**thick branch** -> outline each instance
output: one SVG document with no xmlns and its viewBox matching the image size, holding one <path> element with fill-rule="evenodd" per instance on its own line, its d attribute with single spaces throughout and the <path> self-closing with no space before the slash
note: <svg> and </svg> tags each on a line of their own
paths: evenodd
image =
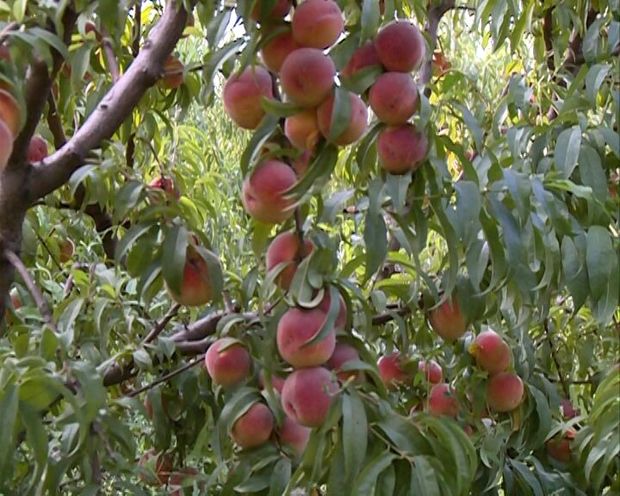
<svg viewBox="0 0 620 496">
<path fill-rule="evenodd" d="M 454 0 L 443 0 L 440 4 L 429 9 L 427 21 L 425 28 L 425 32 L 427 33 L 429 46 L 429 54 L 427 54 L 427 59 L 424 63 L 421 72 L 420 81 L 423 86 L 427 86 L 431 79 L 432 75 L 432 55 L 437 44 L 438 30 L 439 23 L 444 14 L 451 9 L 454 8 Z M 425 93 L 428 97 L 430 90 L 426 88 Z"/>
<path fill-rule="evenodd" d="M 126 72 L 105 96 L 83 125 L 65 145 L 42 163 L 35 165 L 29 181 L 30 200 L 33 201 L 50 193 L 67 182 L 73 172 L 80 167 L 89 151 L 100 146 L 103 141 L 111 137 L 118 128 L 131 113 L 144 94 L 160 77 L 163 71 L 163 62 L 172 51 L 183 31 L 188 13 L 174 0 L 168 3 L 161 18 L 144 45 L 140 53 Z"/>
</svg>

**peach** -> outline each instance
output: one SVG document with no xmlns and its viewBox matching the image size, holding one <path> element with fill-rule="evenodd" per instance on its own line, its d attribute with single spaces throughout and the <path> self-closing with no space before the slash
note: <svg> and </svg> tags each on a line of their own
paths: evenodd
<svg viewBox="0 0 620 496">
<path fill-rule="evenodd" d="M 345 146 L 355 142 L 363 135 L 367 128 L 368 116 L 367 107 L 359 96 L 353 93 L 348 92 L 348 96 L 350 104 L 350 115 L 347 127 L 337 136 L 331 140 L 335 145 Z M 332 95 L 325 100 L 317 109 L 318 126 L 323 136 L 329 140 L 333 110 L 335 97 Z"/>
<path fill-rule="evenodd" d="M 184 80 L 184 65 L 179 59 L 171 55 L 170 54 L 164 63 L 163 68 L 163 75 L 159 82 L 160 86 L 166 89 L 175 89 L 181 86 Z"/>
<path fill-rule="evenodd" d="M 575 409 L 572 403 L 569 399 L 564 398 L 560 400 L 560 405 L 562 413 L 564 419 L 569 420 L 581 414 L 579 409 Z"/>
<path fill-rule="evenodd" d="M 178 199 L 181 197 L 180 192 L 176 186 L 175 182 L 173 178 L 169 176 L 158 176 L 149 183 L 149 187 L 162 190 L 171 197 Z"/>
<path fill-rule="evenodd" d="M 436 361 L 431 359 L 427 361 L 422 359 L 418 364 L 419 371 L 423 373 L 427 381 L 432 384 L 437 384 L 443 382 L 443 372 L 442 368 Z"/>
<path fill-rule="evenodd" d="M 271 76 L 267 70 L 259 65 L 252 67 L 247 67 L 243 72 L 232 75 L 225 83 L 223 91 L 223 99 L 225 111 L 229 116 L 239 127 L 250 130 L 255 129 L 259 125 L 265 114 L 261 101 L 263 97 L 271 99 L 273 96 L 273 86 Z"/>
<path fill-rule="evenodd" d="M 0 120 L 0 171 L 2 171 L 7 165 L 10 157 L 12 153 L 13 147 L 14 136 L 9 128 L 4 122 Z"/>
<path fill-rule="evenodd" d="M 285 17 L 289 12 L 291 5 L 290 0 L 275 0 L 270 10 L 266 12 L 266 2 L 263 0 L 256 1 L 256 3 L 251 13 L 251 18 L 258 22 L 265 23 L 277 21 Z"/>
<path fill-rule="evenodd" d="M 277 392 L 281 394 L 284 382 L 285 379 L 279 376 L 275 375 L 271 375 L 270 379 L 272 388 Z M 259 374 L 258 382 L 261 389 L 265 389 L 266 385 L 265 375 L 262 369 Z"/>
<path fill-rule="evenodd" d="M 397 385 L 402 384 L 411 379 L 411 377 L 409 373 L 403 369 L 403 364 L 404 360 L 399 352 L 395 352 L 388 355 L 383 356 L 379 359 L 377 364 L 380 376 L 384 383 L 389 388 L 395 388 Z"/>
<path fill-rule="evenodd" d="M 490 408 L 498 412 L 509 412 L 515 409 L 522 403 L 524 395 L 524 386 L 520 377 L 513 373 L 505 372 L 501 372 L 490 377 L 488 381 L 486 390 L 487 402 Z"/>
<path fill-rule="evenodd" d="M 201 255 L 191 245 L 187 247 L 186 258 L 180 290 L 178 293 L 168 286 L 168 290 L 173 300 L 182 305 L 189 306 L 200 306 L 205 304 L 213 298 L 213 290 L 207 263 Z"/>
<path fill-rule="evenodd" d="M 429 413 L 435 416 L 440 416 L 444 415 L 454 417 L 458 416 L 459 408 L 459 404 L 452 387 L 448 384 L 444 383 L 433 385 L 428 397 L 427 406 Z"/>
<path fill-rule="evenodd" d="M 504 371 L 511 365 L 511 352 L 509 347 L 505 341 L 496 333 L 492 330 L 488 330 L 480 333 L 475 339 L 469 348 L 469 352 L 475 357 L 478 367 L 492 374 Z"/>
<path fill-rule="evenodd" d="M 272 37 L 266 42 L 261 51 L 261 56 L 264 63 L 269 69 L 276 74 L 280 72 L 283 63 L 289 54 L 300 47 L 295 41 L 290 29 Z"/>
<path fill-rule="evenodd" d="M 173 467 L 173 461 L 171 455 L 167 453 L 162 453 L 158 454 L 152 449 L 144 453 L 138 462 L 139 466 L 145 469 L 149 473 L 140 473 L 140 479 L 147 484 L 152 486 L 161 485 L 165 485 L 168 481 L 171 472 Z"/>
<path fill-rule="evenodd" d="M 184 496 L 183 487 L 192 487 L 192 483 L 196 480 L 196 476 L 199 474 L 198 470 L 192 467 L 183 467 L 170 474 L 168 487 L 170 491 L 169 496 Z M 205 488 L 205 483 L 201 481 L 198 485 L 203 491 Z"/>
<path fill-rule="evenodd" d="M 410 171 L 415 171 L 421 164 L 421 162 L 425 157 L 428 150 L 428 142 L 425 134 L 419 132 L 411 123 L 396 127 L 387 127 L 380 132 L 377 141 L 377 151 L 380 165 L 387 172 L 393 174 L 404 174 Z"/>
<path fill-rule="evenodd" d="M 281 271 L 275 282 L 283 289 L 288 290 L 296 272 L 299 262 L 305 257 L 311 253 L 314 247 L 313 243 L 309 239 L 304 239 L 303 250 L 301 244 L 300 239 L 296 232 L 288 231 L 280 234 L 276 236 L 267 249 L 266 260 L 267 270 L 270 271 L 283 262 L 288 265 Z"/>
<path fill-rule="evenodd" d="M 332 0 L 306 0 L 296 8 L 292 21 L 292 26 L 293 36 L 296 42 L 302 46 L 323 49 L 327 48 L 335 43 L 343 32 L 344 28 L 344 20 L 342 11 L 336 2 Z"/>
<path fill-rule="evenodd" d="M 326 319 L 326 314 L 317 308 L 309 310 L 298 308 L 290 308 L 280 319 L 277 326 L 276 342 L 279 353 L 286 362 L 297 368 L 306 367 L 312 367 L 324 364 L 331 356 L 335 347 L 335 329 L 330 329 L 323 339 L 312 344 L 305 344 L 318 333 Z"/>
<path fill-rule="evenodd" d="M 309 109 L 302 112 L 290 116 L 285 119 L 284 130 L 286 136 L 293 145 L 300 150 L 313 150 L 318 142 L 320 136 L 317 118 L 317 113 L 315 109 Z"/>
<path fill-rule="evenodd" d="M 281 444 L 281 445 L 290 447 L 296 455 L 297 457 L 301 457 L 305 450 L 311 433 L 311 429 L 301 425 L 287 415 L 285 415 L 282 424 L 279 429 L 277 429 L 278 438 Z"/>
<path fill-rule="evenodd" d="M 420 63 L 425 55 L 426 47 L 424 38 L 416 26 L 407 21 L 397 20 L 390 23 L 380 30 L 375 40 L 376 48 L 379 58 L 387 70 L 392 71 L 408 73 L 415 69 Z"/>
<path fill-rule="evenodd" d="M 294 202 L 284 197 L 286 192 L 295 184 L 297 178 L 293 169 L 283 162 L 275 160 L 266 160 L 257 166 L 244 182 L 242 192 L 242 201 L 247 212 L 258 221 L 268 224 L 274 224 L 283 222 L 292 216 L 294 212 Z"/>
<path fill-rule="evenodd" d="M 439 306 L 430 311 L 429 318 L 430 323 L 436 333 L 446 341 L 450 342 L 454 341 L 463 336 L 467 329 L 467 323 L 462 313 L 457 299 L 453 296 L 445 301 Z"/>
<path fill-rule="evenodd" d="M 341 294 L 339 292 L 339 298 L 340 306 L 339 310 L 334 326 L 337 331 L 344 330 L 346 325 L 347 317 L 347 309 L 345 301 Z M 326 314 L 329 312 L 331 301 L 329 291 L 326 291 L 325 295 L 317 307 L 321 310 Z"/>
<path fill-rule="evenodd" d="M 250 355 L 245 347 L 235 339 L 225 337 L 217 340 L 209 347 L 205 356 L 205 364 L 209 375 L 214 383 L 226 387 L 232 386 L 238 384 L 248 377 L 250 373 L 251 363 L 251 359 Z"/>
<path fill-rule="evenodd" d="M 312 162 L 314 158 L 312 150 L 305 150 L 296 158 L 292 161 L 292 166 L 296 173 L 298 177 L 302 177 L 306 173 Z"/>
<path fill-rule="evenodd" d="M 237 445 L 244 449 L 252 448 L 262 445 L 270 438 L 274 425 L 273 413 L 264 403 L 256 402 L 243 414 L 234 422 L 231 432 L 231 437 Z"/>
<path fill-rule="evenodd" d="M 62 265 L 72 260 L 75 250 L 75 246 L 73 242 L 69 239 L 63 239 L 59 244 L 59 260 Z"/>
<path fill-rule="evenodd" d="M 350 379 L 360 378 L 361 374 L 359 372 L 351 371 L 340 371 L 342 366 L 351 361 L 361 360 L 359 354 L 356 348 L 346 343 L 337 343 L 333 352 L 326 364 L 326 367 L 335 371 L 337 376 L 340 381 L 344 382 Z"/>
<path fill-rule="evenodd" d="M 5 90 L 0 89 L 0 120 L 8 127 L 13 137 L 13 141 L 17 136 L 21 128 L 21 120 L 22 120 L 20 108 L 15 98 L 10 93 Z"/>
<path fill-rule="evenodd" d="M 369 104 L 375 114 L 379 120 L 389 125 L 398 125 L 406 123 L 414 114 L 418 106 L 418 90 L 413 79 L 409 74 L 394 72 L 387 72 L 380 75 L 370 89 L 369 94 Z"/>
<path fill-rule="evenodd" d="M 575 429 L 569 428 L 564 434 L 556 436 L 546 442 L 546 450 L 548 455 L 558 461 L 564 463 L 569 463 L 572 457 L 571 442 L 575 437 L 576 433 Z"/>
<path fill-rule="evenodd" d="M 299 48 L 288 55 L 281 67 L 280 74 L 282 89 L 291 102 L 306 107 L 315 107 L 328 97 L 333 88 L 336 69 L 333 60 L 319 49 L 313 48 Z"/>
<path fill-rule="evenodd" d="M 285 381 L 282 393 L 282 404 L 285 412 L 291 419 L 305 427 L 320 427 L 326 419 L 333 397 L 337 394 L 338 388 L 333 373 L 322 367 L 314 367 L 312 368 L 304 368 L 296 370 L 289 375 Z"/>
<path fill-rule="evenodd" d="M 0 44 L 0 60 L 8 62 L 10 62 L 11 58 L 10 51 L 7 45 Z"/>
<path fill-rule="evenodd" d="M 46 142 L 41 136 L 37 135 L 33 136 L 29 144 L 27 152 L 27 161 L 32 163 L 41 161 L 48 156 L 48 146 Z"/>
<path fill-rule="evenodd" d="M 345 78 L 351 78 L 359 72 L 367 67 L 376 66 L 382 66 L 378 56 L 375 45 L 373 41 L 368 41 L 363 45 L 356 49 L 347 63 L 341 71 L 341 76 Z"/>
</svg>

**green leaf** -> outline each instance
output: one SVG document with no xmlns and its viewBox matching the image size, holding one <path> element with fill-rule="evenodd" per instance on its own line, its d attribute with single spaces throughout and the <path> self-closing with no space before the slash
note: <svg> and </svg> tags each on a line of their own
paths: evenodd
<svg viewBox="0 0 620 496">
<path fill-rule="evenodd" d="M 560 133 L 556 143 L 555 152 L 555 162 L 558 169 L 564 178 L 569 178 L 577 164 L 582 137 L 580 126 L 573 126 L 572 128 L 566 129 Z"/>
<path fill-rule="evenodd" d="M 367 435 L 368 427 L 365 406 L 358 394 L 354 390 L 350 390 L 343 395 L 342 414 L 343 418 L 342 431 L 342 439 L 344 454 L 345 478 L 350 479 L 358 473 L 366 455 L 368 440 Z"/>
<path fill-rule="evenodd" d="M 375 0 L 363 0 L 362 7 L 360 40 L 362 43 L 367 40 L 374 38 L 378 30 L 381 16 L 380 12 L 379 3 Z"/>
<path fill-rule="evenodd" d="M 146 222 L 133 225 L 117 245 L 115 257 L 118 264 L 128 251 L 138 239 L 147 233 L 154 225 L 152 222 Z"/>
<path fill-rule="evenodd" d="M 288 117 L 294 115 L 303 111 L 303 108 L 297 105 L 290 102 L 282 102 L 278 100 L 271 98 L 267 98 L 263 97 L 261 100 L 261 105 L 266 112 L 275 116 L 280 117 Z"/>
<path fill-rule="evenodd" d="M 586 77 L 586 97 L 594 104 L 598 93 L 602 84 L 611 68 L 608 64 L 594 64 L 589 70 Z"/>
<path fill-rule="evenodd" d="M 592 226 L 587 232 L 586 263 L 590 288 L 590 295 L 593 301 L 596 319 L 604 324 L 609 322 L 618 306 L 618 288 L 619 284 L 618 265 L 618 256 L 613 246 L 611 237 L 608 231 L 600 226 Z"/>
<path fill-rule="evenodd" d="M 269 484 L 270 487 L 269 496 L 280 496 L 282 495 L 291 477 L 291 461 L 287 458 L 282 458 L 274 465 Z"/>
<path fill-rule="evenodd" d="M 373 494 L 377 479 L 382 472 L 389 467 L 396 458 L 396 456 L 388 451 L 384 451 L 368 462 L 356 478 L 350 494 L 361 495 Z"/>
<path fill-rule="evenodd" d="M 242 174 L 247 174 L 249 168 L 255 158 L 259 154 L 262 147 L 272 134 L 274 132 L 279 121 L 279 117 L 277 115 L 267 114 L 263 119 L 261 123 L 254 132 L 252 137 L 245 149 L 241 157 L 240 164 Z"/>
<path fill-rule="evenodd" d="M 412 459 L 412 463 L 413 467 L 411 471 L 411 486 L 412 494 L 424 496 L 441 496 L 441 493 L 437 479 L 435 475 L 437 470 L 430 464 L 426 456 L 414 456 Z"/>
<path fill-rule="evenodd" d="M 337 87 L 334 91 L 334 98 L 330 120 L 330 129 L 327 138 L 328 142 L 334 142 L 341 136 L 348 127 L 352 111 L 351 104 L 351 94 L 342 88 Z"/>
<path fill-rule="evenodd" d="M 163 245 L 162 260 L 162 274 L 167 284 L 173 293 L 180 293 L 182 284 L 188 244 L 188 232 L 184 225 L 176 225 L 167 231 Z"/>
<path fill-rule="evenodd" d="M 17 419 L 19 400 L 19 388 L 14 384 L 10 382 L 4 389 L 0 398 L 0 417 L 2 420 L 0 423 L 0 446 L 3 446 L 0 450 L 0 480 L 5 481 L 13 478 L 9 476 L 8 469 L 14 455 L 13 447 L 14 443 L 14 429 Z"/>
</svg>

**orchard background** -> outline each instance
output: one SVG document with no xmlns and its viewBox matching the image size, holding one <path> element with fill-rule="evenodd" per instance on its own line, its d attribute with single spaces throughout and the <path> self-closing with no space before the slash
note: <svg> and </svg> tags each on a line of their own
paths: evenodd
<svg viewBox="0 0 620 496">
<path fill-rule="evenodd" d="M 69 494 L 600 495 L 620 492 L 619 263 L 618 240 L 620 6 L 617 0 L 486 0 L 469 2 L 449 0 L 305 0 L 292 8 L 287 1 L 88 1 L 4 0 L 0 8 L 0 494 Z M 267 71 L 259 67 L 273 38 L 289 36 L 282 45 L 305 51 L 327 68 L 325 79 L 307 75 L 314 65 L 306 59 Z M 358 48 L 372 44 L 371 59 L 352 68 L 349 61 Z M 406 35 L 385 41 L 396 17 Z M 273 248 L 272 239 L 283 232 L 282 246 Z"/>
</svg>

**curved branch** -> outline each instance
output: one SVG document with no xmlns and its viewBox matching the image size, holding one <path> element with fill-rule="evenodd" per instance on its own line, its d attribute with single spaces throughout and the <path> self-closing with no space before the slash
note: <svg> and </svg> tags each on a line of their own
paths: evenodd
<svg viewBox="0 0 620 496">
<path fill-rule="evenodd" d="M 144 94 L 161 76 L 165 59 L 172 51 L 183 32 L 188 14 L 178 1 L 169 1 L 162 16 L 146 41 L 140 53 L 125 73 L 112 87 L 82 126 L 66 144 L 43 162 L 33 166 L 33 172 L 29 178 L 29 189 L 31 202 L 52 192 L 67 182 L 74 171 L 80 167 L 89 151 L 101 145 L 103 141 L 111 137 L 133 110 Z"/>
<path fill-rule="evenodd" d="M 427 59 L 424 63 L 421 72 L 420 81 L 423 86 L 427 86 L 430 81 L 432 76 L 432 55 L 435 49 L 437 42 L 439 23 L 444 14 L 455 6 L 455 0 L 443 0 L 441 3 L 429 9 L 425 31 L 428 37 L 430 53 L 428 54 Z M 426 97 L 430 94 L 430 90 L 426 87 L 425 92 Z"/>
</svg>

